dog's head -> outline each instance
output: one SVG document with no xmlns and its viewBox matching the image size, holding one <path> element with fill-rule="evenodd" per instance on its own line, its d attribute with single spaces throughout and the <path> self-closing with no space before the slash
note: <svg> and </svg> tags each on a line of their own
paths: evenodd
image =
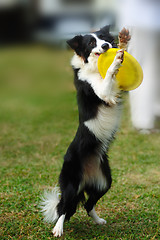
<svg viewBox="0 0 160 240">
<path fill-rule="evenodd" d="M 81 35 L 76 36 L 73 38 L 67 41 L 67 42 L 71 48 L 75 51 L 77 55 L 81 57 L 84 61 L 86 63 L 88 63 L 89 59 L 89 57 L 94 57 L 98 60 L 99 55 L 107 51 L 108 49 L 116 46 L 114 42 L 114 40 L 113 36 L 110 35 L 109 30 L 109 26 L 106 26 L 104 27 L 98 31 L 83 36 Z"/>
</svg>

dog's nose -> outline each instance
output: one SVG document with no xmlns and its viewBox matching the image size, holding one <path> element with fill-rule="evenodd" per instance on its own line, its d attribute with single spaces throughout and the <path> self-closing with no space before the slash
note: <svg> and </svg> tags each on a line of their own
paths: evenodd
<svg viewBox="0 0 160 240">
<path fill-rule="evenodd" d="M 104 43 L 101 47 L 102 47 L 102 49 L 107 51 L 109 48 L 109 44 L 108 43 Z"/>
</svg>

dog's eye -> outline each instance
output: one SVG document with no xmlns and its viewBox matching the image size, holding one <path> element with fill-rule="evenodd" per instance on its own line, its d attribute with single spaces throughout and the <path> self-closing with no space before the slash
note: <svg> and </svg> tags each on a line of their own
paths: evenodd
<svg viewBox="0 0 160 240">
<path fill-rule="evenodd" d="M 88 44 L 92 47 L 96 46 L 95 45 L 95 41 L 93 40 Z"/>
</svg>

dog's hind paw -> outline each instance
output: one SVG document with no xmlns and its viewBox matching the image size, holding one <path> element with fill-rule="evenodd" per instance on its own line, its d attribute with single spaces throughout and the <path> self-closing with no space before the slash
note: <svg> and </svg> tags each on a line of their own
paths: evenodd
<svg viewBox="0 0 160 240">
<path fill-rule="evenodd" d="M 93 221 L 95 222 L 95 223 L 99 225 L 103 225 L 106 224 L 106 220 L 102 219 L 104 218 L 99 218 Z"/>
<path fill-rule="evenodd" d="M 89 216 L 91 216 L 94 222 L 95 223 L 101 225 L 106 224 L 106 221 L 102 218 L 98 217 L 98 215 L 96 213 L 94 208 L 89 212 Z"/>
<path fill-rule="evenodd" d="M 63 234 L 63 228 L 60 227 L 62 226 L 57 226 L 57 225 L 53 228 L 52 232 L 55 237 L 61 237 Z"/>
<path fill-rule="evenodd" d="M 55 226 L 52 231 L 53 235 L 56 237 L 61 237 L 63 234 L 63 224 L 65 219 L 65 215 L 61 215 L 61 216 L 58 220 Z"/>
</svg>

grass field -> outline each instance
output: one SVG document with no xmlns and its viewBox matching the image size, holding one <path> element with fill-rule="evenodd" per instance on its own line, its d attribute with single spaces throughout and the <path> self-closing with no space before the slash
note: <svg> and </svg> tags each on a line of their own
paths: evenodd
<svg viewBox="0 0 160 240">
<path fill-rule="evenodd" d="M 45 189 L 52 188 L 57 182 L 64 155 L 67 147 L 73 138 L 78 122 L 78 114 L 76 102 L 76 94 L 72 83 L 73 79 L 72 72 L 69 63 L 72 53 L 39 46 L 25 46 L 14 48 L 0 49 L 0 163 L 1 167 L 0 178 L 0 194 L 1 198 L 0 207 L 0 239 L 32 239 L 36 240 L 53 239 L 51 231 L 53 226 L 44 222 L 38 207 L 41 195 Z M 98 226 L 94 225 L 81 206 L 69 222 L 65 223 L 63 239 L 121 239 L 125 240 L 134 239 L 160 239 L 158 214 L 160 205 L 160 162 L 160 134 L 140 135 L 132 129 L 129 117 L 128 101 L 126 94 L 121 126 L 116 139 L 110 151 L 110 163 L 112 171 L 113 181 L 112 188 L 98 203 L 97 208 L 98 214 L 108 222 L 106 226 Z"/>
</svg>

